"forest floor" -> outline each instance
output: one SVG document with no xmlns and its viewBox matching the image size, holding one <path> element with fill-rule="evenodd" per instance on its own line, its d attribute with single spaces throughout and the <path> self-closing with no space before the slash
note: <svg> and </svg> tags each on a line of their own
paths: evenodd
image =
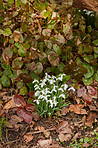
<svg viewBox="0 0 98 148">
<path fill-rule="evenodd" d="M 67 100 L 65 100 L 70 102 L 70 106 L 64 107 L 63 106 L 62 110 L 57 112 L 55 116 L 50 117 L 46 118 L 40 118 L 37 113 L 36 115 L 33 119 L 31 124 L 28 124 L 24 122 L 21 118 L 17 116 L 17 108 L 13 107 L 12 106 L 10 102 L 13 98 L 13 96 L 18 92 L 14 89 L 3 89 L 0 93 L 0 115 L 1 117 L 5 117 L 8 122 L 8 123 L 2 130 L 2 137 L 0 141 L 0 148 L 66 148 L 67 146 L 70 148 L 80 148 L 84 147 L 93 148 L 97 148 L 98 146 L 98 99 L 93 98 L 92 103 L 88 104 L 81 98 L 77 97 L 76 93 L 71 92 Z M 27 96 L 29 95 L 25 96 L 25 100 L 29 97 Z M 71 107 L 73 107 L 73 111 L 72 112 Z M 81 105 L 79 105 L 81 101 L 82 101 Z M 2 101 L 4 102 L 6 103 L 2 103 Z"/>
</svg>

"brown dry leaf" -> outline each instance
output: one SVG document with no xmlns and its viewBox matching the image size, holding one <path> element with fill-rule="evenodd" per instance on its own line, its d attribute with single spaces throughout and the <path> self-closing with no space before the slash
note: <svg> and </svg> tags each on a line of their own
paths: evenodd
<svg viewBox="0 0 98 148">
<path fill-rule="evenodd" d="M 71 129 L 70 129 L 67 121 L 63 121 L 56 127 L 56 131 L 59 133 L 67 133 L 65 134 L 69 133 L 67 134 L 71 133 L 70 134 L 72 133 Z"/>
<path fill-rule="evenodd" d="M 6 127 L 13 128 L 13 126 L 19 122 L 22 122 L 24 120 L 16 115 L 12 115 L 10 120 L 8 122 L 8 126 Z"/>
<path fill-rule="evenodd" d="M 50 139 L 44 140 L 38 140 L 39 146 L 41 146 L 43 148 L 50 148 L 50 144 L 52 144 L 52 140 L 50 136 Z"/>
<path fill-rule="evenodd" d="M 8 93 L 6 92 L 0 92 L 0 97 L 2 97 L 6 94 Z"/>
<path fill-rule="evenodd" d="M 88 105 L 90 109 L 90 111 L 97 111 L 98 113 L 98 109 L 94 106 L 90 105 Z"/>
<path fill-rule="evenodd" d="M 67 43 L 65 42 L 65 38 L 59 33 L 60 34 L 57 34 L 54 36 L 56 41 L 62 44 L 63 44 Z"/>
<path fill-rule="evenodd" d="M 16 42 L 20 41 L 18 42 L 23 43 L 23 38 L 22 34 L 18 31 L 15 30 L 13 34 L 14 34 L 14 41 Z"/>
<path fill-rule="evenodd" d="M 81 137 L 81 133 L 79 132 L 75 134 L 73 138 L 74 139 L 78 139 L 79 137 L 80 135 Z"/>
<path fill-rule="evenodd" d="M 69 112 L 69 108 L 65 107 L 63 107 L 61 111 L 62 116 L 63 115 L 65 115 Z"/>
<path fill-rule="evenodd" d="M 69 110 L 75 112 L 77 114 L 87 114 L 86 110 L 81 108 L 85 107 L 83 106 L 85 105 L 77 104 L 75 105 L 71 104 Z"/>
<path fill-rule="evenodd" d="M 59 56 L 54 52 L 52 50 L 48 56 L 48 59 L 51 65 L 56 66 L 58 66 L 60 61 Z"/>
<path fill-rule="evenodd" d="M 95 115 L 97 114 L 93 113 L 89 113 L 91 114 L 87 117 L 87 122 L 85 124 L 86 126 L 91 127 L 93 122 L 94 122 L 95 118 Z"/>
<path fill-rule="evenodd" d="M 13 103 L 13 101 L 11 100 L 9 101 L 4 105 L 3 110 L 7 110 L 11 108 Z"/>
<path fill-rule="evenodd" d="M 25 142 L 29 142 L 32 141 L 33 137 L 32 134 L 27 134 L 23 136 L 25 137 L 23 138 L 27 141 Z"/>
<path fill-rule="evenodd" d="M 64 134 L 60 133 L 58 136 L 61 142 L 65 141 L 69 141 L 71 138 L 71 134 Z"/>
<path fill-rule="evenodd" d="M 36 121 L 40 119 L 40 117 L 38 113 L 39 112 L 32 112 L 32 116 L 34 119 Z"/>
<path fill-rule="evenodd" d="M 45 131 L 45 128 L 41 126 L 38 126 L 38 130 L 41 131 Z"/>
<path fill-rule="evenodd" d="M 44 131 L 43 133 L 47 139 L 48 138 L 50 137 L 50 131 Z"/>
</svg>

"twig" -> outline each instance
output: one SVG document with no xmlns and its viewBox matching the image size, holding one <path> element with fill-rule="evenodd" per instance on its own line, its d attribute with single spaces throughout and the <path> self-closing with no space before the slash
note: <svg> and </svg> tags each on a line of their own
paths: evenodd
<svg viewBox="0 0 98 148">
<path fill-rule="evenodd" d="M 47 131 L 51 131 L 56 130 L 56 128 L 52 128 L 50 129 L 45 130 L 41 131 L 31 132 L 26 133 L 29 135 L 30 134 L 36 134 L 41 133 Z"/>
</svg>

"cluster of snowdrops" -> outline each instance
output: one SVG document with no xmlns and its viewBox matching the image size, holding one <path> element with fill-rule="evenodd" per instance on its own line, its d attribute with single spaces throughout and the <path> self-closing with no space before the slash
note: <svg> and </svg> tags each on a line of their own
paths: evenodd
<svg viewBox="0 0 98 148">
<path fill-rule="evenodd" d="M 53 112 L 60 110 L 63 106 L 67 106 L 68 104 L 65 100 L 68 96 L 68 94 L 67 89 L 68 91 L 70 90 L 75 91 L 74 87 L 71 84 L 70 88 L 66 83 L 70 78 L 71 77 L 65 74 L 60 74 L 57 76 L 51 76 L 46 73 L 45 72 L 45 76 L 44 78 L 40 80 L 36 80 L 36 79 L 32 82 L 34 85 L 35 95 L 34 93 L 35 101 L 34 99 L 35 104 L 34 102 L 36 108 L 40 115 L 41 116 L 51 116 L 55 113 Z"/>
</svg>

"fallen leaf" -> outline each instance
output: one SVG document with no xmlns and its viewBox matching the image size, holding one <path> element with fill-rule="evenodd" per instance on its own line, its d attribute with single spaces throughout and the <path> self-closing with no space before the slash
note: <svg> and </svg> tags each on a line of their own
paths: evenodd
<svg viewBox="0 0 98 148">
<path fill-rule="evenodd" d="M 23 97 L 18 94 L 15 94 L 14 99 L 14 104 L 15 102 L 16 106 L 20 107 L 18 106 L 25 106 L 26 104 L 26 103 Z"/>
<path fill-rule="evenodd" d="M 56 127 L 56 131 L 59 133 L 65 133 L 68 134 L 66 133 L 71 134 L 72 133 L 71 129 L 70 129 L 67 121 L 63 121 Z"/>
<path fill-rule="evenodd" d="M 87 95 L 88 94 L 83 94 L 82 98 L 86 101 L 84 102 L 88 102 L 86 103 L 90 104 L 92 100 L 92 98 L 89 94 Z"/>
<path fill-rule="evenodd" d="M 65 141 L 69 141 L 71 138 L 71 134 L 64 134 L 60 133 L 58 136 L 61 142 Z"/>
<path fill-rule="evenodd" d="M 90 111 L 97 111 L 98 113 L 98 109 L 94 106 L 90 105 L 88 105 L 90 109 Z"/>
<path fill-rule="evenodd" d="M 83 87 L 77 90 L 77 97 L 81 97 L 85 94 L 86 94 L 87 91 L 86 91 L 85 87 Z"/>
<path fill-rule="evenodd" d="M 81 108 L 85 107 L 83 106 L 85 105 L 77 104 L 75 105 L 71 104 L 69 110 L 75 112 L 77 114 L 87 114 L 86 110 Z"/>
<path fill-rule="evenodd" d="M 27 141 L 25 142 L 29 142 L 32 141 L 33 137 L 32 134 L 27 134 L 23 136 L 25 137 L 23 138 Z"/>
<path fill-rule="evenodd" d="M 10 120 L 8 122 L 8 126 L 6 127 L 12 128 L 10 127 L 14 128 L 12 127 L 19 122 L 23 121 L 22 120 L 22 118 L 21 118 L 16 115 L 12 115 Z"/>
<path fill-rule="evenodd" d="M 26 110 L 28 111 L 32 111 L 32 112 L 36 110 L 36 109 L 33 104 L 29 103 L 28 102 L 25 106 Z"/>
<path fill-rule="evenodd" d="M 39 120 L 40 118 L 39 114 L 36 112 L 32 112 L 32 117 L 33 117 L 35 121 Z"/>
<path fill-rule="evenodd" d="M 7 110 L 11 108 L 13 103 L 11 99 L 10 101 L 9 101 L 4 105 L 3 110 Z"/>
<path fill-rule="evenodd" d="M 41 126 L 38 126 L 38 130 L 41 131 L 45 131 L 45 128 Z"/>
<path fill-rule="evenodd" d="M 17 115 L 22 118 L 23 118 L 24 121 L 29 124 L 32 122 L 32 114 L 29 112 L 25 111 L 23 107 L 19 107 L 17 110 Z"/>
<path fill-rule="evenodd" d="M 41 146 L 43 148 L 49 148 L 50 146 L 51 143 L 52 145 L 52 140 L 50 136 L 50 139 L 44 140 L 38 140 L 39 146 Z"/>
<path fill-rule="evenodd" d="M 48 138 L 50 137 L 50 131 L 44 131 L 43 133 L 47 139 Z"/>
<path fill-rule="evenodd" d="M 69 108 L 65 107 L 63 107 L 61 111 L 62 116 L 63 115 L 65 115 L 69 112 Z"/>
<path fill-rule="evenodd" d="M 96 88 L 91 86 L 87 86 L 88 92 L 93 98 L 97 98 L 97 89 Z"/>
<path fill-rule="evenodd" d="M 33 91 L 29 93 L 29 97 L 32 97 L 34 95 L 34 91 Z"/>
<path fill-rule="evenodd" d="M 78 139 L 81 135 L 81 133 L 79 132 L 75 134 L 73 138 L 74 139 Z"/>
<path fill-rule="evenodd" d="M 95 116 L 97 114 L 91 113 L 90 114 L 87 118 L 87 122 L 85 124 L 86 126 L 91 127 L 93 122 L 94 122 Z"/>
</svg>

